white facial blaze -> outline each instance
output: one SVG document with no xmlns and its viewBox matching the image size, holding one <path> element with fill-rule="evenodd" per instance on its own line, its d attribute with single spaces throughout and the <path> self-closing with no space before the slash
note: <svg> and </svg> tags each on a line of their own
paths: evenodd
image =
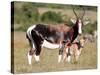
<svg viewBox="0 0 100 75">
<path fill-rule="evenodd" d="M 78 33 L 81 34 L 82 34 L 82 28 L 81 30 L 82 26 L 82 23 L 80 19 L 78 25 L 79 26 Z"/>
</svg>

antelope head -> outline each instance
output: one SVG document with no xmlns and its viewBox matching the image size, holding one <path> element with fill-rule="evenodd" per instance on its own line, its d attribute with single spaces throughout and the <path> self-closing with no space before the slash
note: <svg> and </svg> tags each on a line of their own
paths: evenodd
<svg viewBox="0 0 100 75">
<path fill-rule="evenodd" d="M 83 10 L 81 16 L 77 15 L 77 13 L 75 11 L 73 6 L 72 5 L 73 12 L 76 18 L 76 20 L 71 19 L 71 20 L 74 24 L 78 26 L 78 34 L 82 34 L 82 28 L 83 22 L 82 21 L 85 14 L 85 10 L 83 6 Z"/>
</svg>

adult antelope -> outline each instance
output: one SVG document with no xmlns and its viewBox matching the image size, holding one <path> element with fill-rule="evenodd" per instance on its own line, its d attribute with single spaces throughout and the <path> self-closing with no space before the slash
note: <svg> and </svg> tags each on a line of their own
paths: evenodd
<svg viewBox="0 0 100 75">
<path fill-rule="evenodd" d="M 82 28 L 81 30 L 82 25 L 82 21 L 81 21 L 84 15 L 85 11 L 84 12 L 81 18 L 79 18 L 73 8 L 73 11 L 75 15 L 77 20 L 76 21 L 74 25 L 72 26 L 74 27 L 69 28 L 68 26 L 64 25 L 53 26 L 51 25 L 37 24 L 30 27 L 28 29 L 26 33 L 26 35 L 29 41 L 31 48 L 29 52 L 28 53 L 28 60 L 29 64 L 31 64 L 32 56 L 33 54 L 35 58 L 35 59 L 37 62 L 40 61 L 39 57 L 41 52 L 41 48 L 44 47 L 51 49 L 59 48 L 59 51 L 58 62 L 62 61 L 61 60 L 62 55 L 63 51 L 63 42 L 66 42 L 68 45 L 69 47 L 70 45 L 75 39 L 78 35 L 78 34 L 82 34 Z M 70 58 L 70 54 L 69 53 L 68 58 Z"/>
</svg>

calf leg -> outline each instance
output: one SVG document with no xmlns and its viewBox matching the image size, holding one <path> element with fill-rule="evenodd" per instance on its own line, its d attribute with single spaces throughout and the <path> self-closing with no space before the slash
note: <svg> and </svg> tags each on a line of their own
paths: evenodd
<svg viewBox="0 0 100 75">
<path fill-rule="evenodd" d="M 65 51 L 63 53 L 62 63 L 66 58 L 67 56 L 65 55 L 67 55 Z"/>
<path fill-rule="evenodd" d="M 66 49 L 69 49 L 65 47 L 63 51 L 63 55 L 62 60 L 63 62 L 67 57 L 68 50 Z"/>
<path fill-rule="evenodd" d="M 67 55 L 67 62 L 70 63 L 71 59 L 71 57 L 70 48 L 67 48 L 68 51 L 66 55 Z"/>
<path fill-rule="evenodd" d="M 75 61 L 77 62 L 79 58 L 80 54 L 80 52 L 81 51 L 77 50 L 75 56 Z"/>
<path fill-rule="evenodd" d="M 79 58 L 79 55 L 76 55 L 75 58 L 76 63 L 77 62 Z"/>
</svg>

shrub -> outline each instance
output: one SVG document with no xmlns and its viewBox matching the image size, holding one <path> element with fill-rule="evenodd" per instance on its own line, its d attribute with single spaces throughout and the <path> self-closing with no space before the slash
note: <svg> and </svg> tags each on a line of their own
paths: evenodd
<svg viewBox="0 0 100 75">
<path fill-rule="evenodd" d="M 43 13 L 41 17 L 41 21 L 46 22 L 52 22 L 59 23 L 63 22 L 62 16 L 58 13 L 52 11 L 48 11 L 44 13 Z"/>
<path fill-rule="evenodd" d="M 32 21 L 38 21 L 39 14 L 37 8 L 33 7 L 33 5 L 31 4 L 24 4 L 22 8 L 23 12 L 23 14 L 27 17 L 25 18 L 32 19 Z"/>
<path fill-rule="evenodd" d="M 15 27 L 15 30 L 20 30 L 25 31 L 29 26 L 30 25 L 34 23 L 38 22 L 39 16 L 39 14 L 37 8 L 34 7 L 32 3 L 24 3 L 21 8 L 15 8 L 14 11 L 14 25 L 20 25 L 19 28 L 16 29 Z"/>
<path fill-rule="evenodd" d="M 92 34 L 94 30 L 97 30 L 97 21 L 92 24 L 90 22 L 88 25 L 84 26 L 83 31 L 84 33 L 88 33 Z"/>
</svg>

